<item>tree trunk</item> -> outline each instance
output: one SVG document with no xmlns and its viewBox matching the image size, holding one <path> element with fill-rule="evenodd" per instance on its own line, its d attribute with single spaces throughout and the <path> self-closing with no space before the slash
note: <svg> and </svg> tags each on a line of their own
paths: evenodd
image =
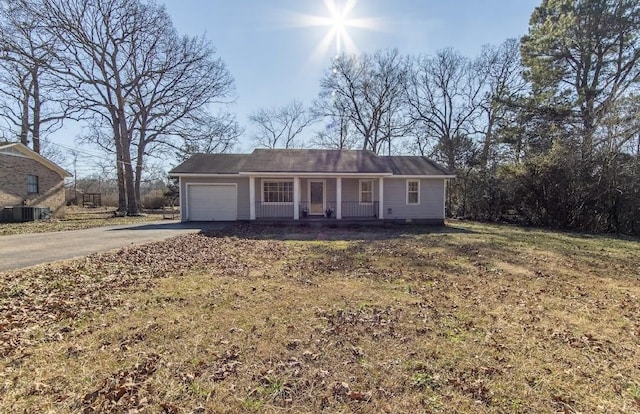
<svg viewBox="0 0 640 414">
<path fill-rule="evenodd" d="M 124 149 L 123 140 L 121 134 L 121 121 L 119 112 L 113 107 L 110 107 L 109 110 L 111 118 L 111 124 L 114 137 L 113 136 L 116 152 L 116 168 L 117 176 L 118 198 L 118 214 L 123 215 L 127 213 L 127 200 L 126 185 L 124 169 L 124 159 L 123 155 Z"/>
<path fill-rule="evenodd" d="M 29 107 L 29 100 L 30 95 L 27 90 L 23 90 L 22 105 L 21 127 L 19 139 L 22 144 L 28 147 L 29 145 Z"/>
<path fill-rule="evenodd" d="M 118 213 L 123 215 L 127 212 L 127 208 L 126 185 L 124 175 L 123 161 L 121 155 L 121 151 L 117 150 L 116 162 L 117 168 L 118 199 Z M 116 147 L 122 147 L 119 143 Z"/>
<path fill-rule="evenodd" d="M 136 198 L 133 168 L 131 162 L 131 157 L 125 154 L 125 164 L 124 162 L 125 177 L 127 200 L 127 214 L 131 216 L 135 216 L 140 215 L 140 211 L 137 198 Z"/>
<path fill-rule="evenodd" d="M 37 153 L 41 152 L 40 134 L 41 114 L 41 106 L 42 106 L 39 93 L 40 93 L 39 86 L 38 71 L 39 69 L 37 65 L 31 71 L 33 90 L 32 88 L 33 104 L 33 117 L 32 130 L 33 150 Z"/>
<path fill-rule="evenodd" d="M 492 135 L 493 131 L 493 125 L 494 121 L 493 116 L 489 115 L 488 118 L 487 131 L 486 129 L 485 139 L 483 144 L 481 160 L 482 167 L 486 170 L 488 166 L 490 151 L 493 139 Z"/>
<path fill-rule="evenodd" d="M 138 203 L 136 198 L 135 189 L 133 168 L 131 160 L 131 137 L 124 118 L 125 114 L 123 109 L 119 109 L 119 121 L 118 126 L 120 130 L 121 144 L 122 149 L 121 154 L 123 169 L 126 199 L 126 210 L 128 215 L 133 216 L 140 214 Z"/>
<path fill-rule="evenodd" d="M 135 196 L 138 203 L 142 200 L 141 193 L 141 182 L 143 169 L 144 151 L 145 153 L 144 134 L 141 127 L 140 137 L 138 145 L 137 157 L 135 169 Z"/>
</svg>

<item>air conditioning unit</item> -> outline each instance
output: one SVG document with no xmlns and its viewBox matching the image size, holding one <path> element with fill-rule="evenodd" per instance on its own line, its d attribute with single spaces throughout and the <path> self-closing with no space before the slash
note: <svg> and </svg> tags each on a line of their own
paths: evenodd
<svg viewBox="0 0 640 414">
<path fill-rule="evenodd" d="M 0 222 L 9 222 L 13 220 L 13 208 L 11 207 L 5 207 L 0 210 Z"/>
<path fill-rule="evenodd" d="M 49 218 L 51 217 L 51 211 L 48 207 L 32 206 L 13 206 L 13 221 L 22 222 L 34 221 Z"/>
</svg>

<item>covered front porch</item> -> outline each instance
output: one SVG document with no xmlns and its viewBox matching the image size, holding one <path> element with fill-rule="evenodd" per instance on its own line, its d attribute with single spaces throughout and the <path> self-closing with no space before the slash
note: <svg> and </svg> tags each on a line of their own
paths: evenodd
<svg viewBox="0 0 640 414">
<path fill-rule="evenodd" d="M 313 220 L 382 219 L 384 206 L 384 176 L 315 176 L 253 176 L 249 176 L 250 214 L 250 220 Z"/>
</svg>

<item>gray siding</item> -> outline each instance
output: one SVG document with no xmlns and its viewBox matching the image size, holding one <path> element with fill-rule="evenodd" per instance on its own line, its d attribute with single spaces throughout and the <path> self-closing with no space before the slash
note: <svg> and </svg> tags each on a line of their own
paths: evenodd
<svg viewBox="0 0 640 414">
<path fill-rule="evenodd" d="M 309 184 L 310 181 L 325 181 L 325 198 L 327 202 L 335 202 L 336 198 L 336 178 L 300 178 L 300 202 L 308 202 L 308 198 Z"/>
<path fill-rule="evenodd" d="M 191 184 L 195 183 L 208 184 L 237 184 L 237 195 L 238 199 L 237 204 L 238 212 L 237 216 L 239 220 L 249 220 L 250 216 L 249 203 L 249 177 L 231 177 L 196 177 L 198 178 L 181 177 L 180 193 L 182 197 L 186 197 L 186 187 L 187 183 Z M 186 199 L 181 199 L 181 204 L 180 208 L 182 221 L 185 221 L 187 213 L 186 210 L 187 206 Z"/>
<path fill-rule="evenodd" d="M 377 215 L 377 204 L 360 204 L 360 180 L 371 180 L 373 183 L 373 200 L 374 202 L 379 200 L 379 179 L 375 178 L 370 179 L 368 178 L 342 178 L 342 199 L 343 203 L 342 210 L 342 215 L 344 218 L 355 217 L 372 217 Z"/>
<path fill-rule="evenodd" d="M 256 178 L 255 181 L 255 200 L 258 205 L 256 209 L 257 218 L 263 217 L 289 217 L 293 218 L 293 205 L 269 205 L 259 206 L 263 198 L 262 185 L 263 181 L 293 181 L 292 177 L 281 177 L 277 178 Z M 307 203 L 309 194 L 309 181 L 325 181 L 325 199 L 328 207 L 333 207 L 335 210 L 336 192 L 336 178 L 300 178 L 300 203 Z"/>
<path fill-rule="evenodd" d="M 406 188 L 407 178 L 384 178 L 384 218 L 401 220 L 406 219 L 443 219 L 444 189 L 445 179 L 420 179 L 420 205 L 406 205 Z M 232 183 L 237 184 L 238 192 L 238 220 L 249 220 L 250 215 L 249 198 L 249 177 L 232 177 L 192 178 L 182 177 L 180 190 L 182 195 L 186 197 L 186 183 Z M 342 178 L 342 201 L 358 204 L 359 198 L 359 178 Z M 328 204 L 336 202 L 336 179 L 332 177 L 324 179 L 326 183 L 326 200 Z M 273 214 L 263 214 L 258 217 L 293 217 L 293 204 L 275 208 Z M 300 181 L 300 201 L 306 203 L 308 195 L 308 184 L 310 179 L 303 177 Z M 255 199 L 257 203 L 262 201 L 262 180 L 279 180 L 256 178 L 255 183 Z M 378 179 L 373 179 L 374 202 L 379 200 Z M 186 203 L 184 199 L 180 206 L 182 220 L 186 218 Z"/>
<path fill-rule="evenodd" d="M 342 200 L 346 202 L 359 202 L 359 196 L 360 186 L 359 182 L 364 179 L 352 178 L 342 178 Z M 375 201 L 379 200 L 379 190 L 378 192 L 379 183 L 378 185 L 379 179 L 371 179 L 373 182 L 373 200 Z"/>
<path fill-rule="evenodd" d="M 256 213 L 256 218 L 293 218 L 293 203 L 285 204 L 287 203 L 279 204 L 262 204 L 263 196 L 263 182 L 268 181 L 286 181 L 293 182 L 293 177 L 277 177 L 275 178 L 255 178 L 255 191 Z"/>
<path fill-rule="evenodd" d="M 406 202 L 407 195 L 406 190 L 408 180 L 403 178 L 385 178 L 384 183 L 384 219 L 444 219 L 443 211 L 445 179 L 420 179 L 420 204 L 416 205 L 408 205 Z"/>
</svg>

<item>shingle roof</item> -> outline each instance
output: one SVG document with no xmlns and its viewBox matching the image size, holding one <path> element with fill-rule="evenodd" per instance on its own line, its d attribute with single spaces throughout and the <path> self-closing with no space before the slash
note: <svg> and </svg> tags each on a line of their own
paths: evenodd
<svg viewBox="0 0 640 414">
<path fill-rule="evenodd" d="M 252 154 L 196 154 L 172 170 L 169 174 L 237 174 L 241 172 L 252 173 L 323 173 L 416 175 L 452 175 L 447 170 L 424 157 L 416 156 L 378 156 L 371 151 L 353 150 L 288 149 L 256 149 Z"/>
<path fill-rule="evenodd" d="M 422 156 L 386 156 L 388 163 L 394 175 L 454 175 L 443 167 L 428 159 Z"/>
<path fill-rule="evenodd" d="M 246 159 L 251 155 L 249 154 L 194 154 L 188 159 L 170 171 L 170 174 L 180 174 L 184 173 L 195 174 L 237 174 L 241 171 Z"/>
<path fill-rule="evenodd" d="M 248 159 L 244 167 L 246 172 L 289 172 L 312 173 L 390 173 L 391 171 L 388 165 L 372 152 L 368 151 L 344 150 L 296 149 L 290 150 L 268 149 L 256 149 Z"/>
</svg>

